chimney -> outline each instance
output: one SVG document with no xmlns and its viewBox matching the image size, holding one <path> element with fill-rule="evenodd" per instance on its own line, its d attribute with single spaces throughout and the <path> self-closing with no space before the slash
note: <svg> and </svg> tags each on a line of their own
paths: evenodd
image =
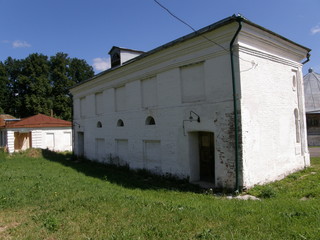
<svg viewBox="0 0 320 240">
<path fill-rule="evenodd" d="M 138 56 L 145 52 L 141 51 L 123 48 L 113 46 L 109 52 L 109 53 L 111 60 L 111 68 L 113 68 L 121 65 L 125 62 Z"/>
</svg>

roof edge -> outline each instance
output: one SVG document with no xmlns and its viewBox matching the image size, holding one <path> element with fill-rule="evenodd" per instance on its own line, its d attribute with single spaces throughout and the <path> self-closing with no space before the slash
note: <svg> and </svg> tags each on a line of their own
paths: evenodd
<svg viewBox="0 0 320 240">
<path fill-rule="evenodd" d="M 151 55 L 161 50 L 168 48 L 177 44 L 201 35 L 231 23 L 236 22 L 243 22 L 250 25 L 262 30 L 281 39 L 299 47 L 305 49 L 309 53 L 311 49 L 297 43 L 276 33 L 257 24 L 250 21 L 241 15 L 237 15 L 233 14 L 235 15 L 230 16 L 200 29 L 181 37 L 162 45 L 151 50 L 146 52 L 144 52 L 140 55 L 125 62 L 122 65 L 111 68 L 101 72 L 96 75 L 73 86 L 69 88 L 69 90 L 73 89 L 81 85 L 91 81 L 103 75 L 134 62 Z M 111 50 L 117 46 L 113 46 Z M 117 47 L 121 49 L 126 49 L 124 48 Z"/>
</svg>

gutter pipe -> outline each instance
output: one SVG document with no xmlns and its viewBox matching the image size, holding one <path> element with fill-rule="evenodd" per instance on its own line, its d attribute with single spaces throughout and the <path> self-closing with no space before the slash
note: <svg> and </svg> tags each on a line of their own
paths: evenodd
<svg viewBox="0 0 320 240">
<path fill-rule="evenodd" d="M 307 59 L 303 62 L 302 61 L 302 65 L 303 65 L 310 61 L 310 57 L 311 55 L 309 51 L 306 56 Z M 305 156 L 303 157 L 304 159 L 304 168 L 306 169 L 307 166 Z M 304 118 L 306 118 L 306 113 L 305 111 Z"/>
<path fill-rule="evenodd" d="M 238 35 L 242 28 L 242 22 L 243 18 L 240 16 L 236 16 L 236 21 L 238 22 L 239 26 L 237 30 L 230 43 L 230 52 L 231 66 L 232 78 L 233 98 L 234 118 L 234 129 L 235 137 L 234 135 L 235 147 L 235 171 L 236 175 L 235 192 L 238 193 L 240 192 L 239 185 L 239 140 L 238 127 L 237 98 L 236 84 L 235 77 L 234 60 L 233 45 Z"/>
<path fill-rule="evenodd" d="M 303 65 L 310 61 L 310 57 L 311 55 L 308 51 L 306 58 L 307 58 L 303 63 L 302 61 L 302 65 Z"/>
</svg>

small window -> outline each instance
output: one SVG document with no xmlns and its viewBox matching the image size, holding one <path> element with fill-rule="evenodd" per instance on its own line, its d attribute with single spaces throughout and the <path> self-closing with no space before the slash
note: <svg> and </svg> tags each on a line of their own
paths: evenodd
<svg viewBox="0 0 320 240">
<path fill-rule="evenodd" d="M 97 123 L 97 128 L 102 128 L 102 124 L 99 120 Z"/>
<path fill-rule="evenodd" d="M 124 125 L 124 124 L 123 120 L 119 119 L 117 123 L 118 128 L 119 127 L 123 127 Z"/>
<path fill-rule="evenodd" d="M 121 61 L 120 63 L 120 55 L 117 53 L 116 53 L 112 55 L 111 60 L 111 64 L 112 66 L 110 67 L 115 67 L 120 65 Z"/>
<path fill-rule="evenodd" d="M 155 125 L 155 121 L 153 117 L 149 116 L 149 118 L 148 116 L 145 122 L 146 125 Z"/>
</svg>

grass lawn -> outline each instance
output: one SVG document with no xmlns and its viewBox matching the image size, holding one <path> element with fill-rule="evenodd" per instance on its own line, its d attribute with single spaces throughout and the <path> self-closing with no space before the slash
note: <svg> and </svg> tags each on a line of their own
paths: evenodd
<svg viewBox="0 0 320 240">
<path fill-rule="evenodd" d="M 84 239 L 88 240 L 117 239 L 261 239 L 320 239 L 320 158 L 312 158 L 312 167 L 291 175 L 284 180 L 250 190 L 250 194 L 261 197 L 261 201 L 230 200 L 223 196 L 219 197 L 201 192 L 198 188 L 183 181 L 170 181 L 164 178 L 151 176 L 144 171 L 134 172 L 127 169 L 101 165 L 90 162 L 73 162 L 70 155 L 57 154 L 45 151 L 41 155 L 34 151 L 29 151 L 23 154 L 6 155 L 0 152 L 0 239 L 28 239 L 32 240 L 43 239 L 51 240 L 64 239 Z"/>
</svg>

